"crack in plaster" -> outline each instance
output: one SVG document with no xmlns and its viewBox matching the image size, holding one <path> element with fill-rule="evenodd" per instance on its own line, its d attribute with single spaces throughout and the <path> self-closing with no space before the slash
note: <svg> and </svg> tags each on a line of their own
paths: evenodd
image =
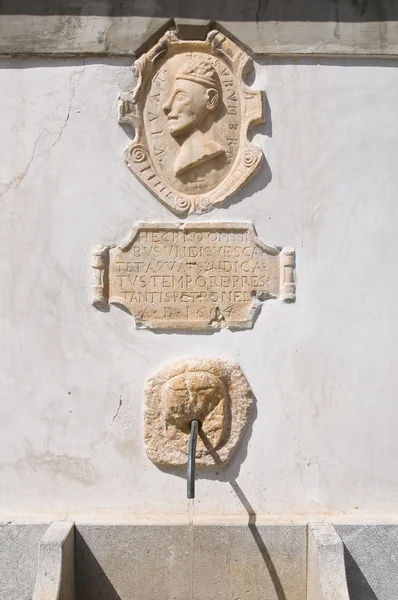
<svg viewBox="0 0 398 600">
<path fill-rule="evenodd" d="M 70 117 L 73 102 L 76 92 L 86 68 L 86 63 L 84 60 L 84 65 L 82 70 L 73 72 L 70 77 L 70 81 L 76 75 L 76 80 L 71 86 L 71 93 L 67 113 L 63 124 L 55 141 L 45 150 L 41 154 L 36 154 L 37 147 L 44 133 L 49 133 L 45 128 L 41 129 L 38 136 L 35 141 L 31 155 L 26 166 L 5 185 L 4 189 L 0 193 L 0 199 L 4 196 L 8 190 L 18 188 L 26 177 L 32 165 L 38 157 L 42 158 L 46 154 L 51 151 L 60 140 L 64 132 Z"/>
<path fill-rule="evenodd" d="M 120 396 L 119 400 L 119 404 L 117 410 L 112 419 L 112 424 L 113 424 L 115 420 L 119 415 L 120 410 L 123 404 L 122 396 Z"/>
<path fill-rule="evenodd" d="M 0 193 L 0 199 L 9 189 L 14 188 L 14 189 L 18 188 L 26 176 L 32 164 L 36 158 L 36 149 L 41 138 L 43 134 L 46 130 L 42 128 L 34 144 L 31 156 L 27 164 L 23 170 L 12 178 L 11 180 Z"/>
<path fill-rule="evenodd" d="M 71 112 L 73 101 L 75 97 L 77 89 L 81 81 L 83 75 L 86 69 L 86 64 L 84 61 L 84 65 L 82 70 L 73 72 L 70 78 L 71 79 L 76 76 L 75 82 L 71 86 L 71 92 L 67 114 L 64 121 L 56 140 L 51 144 L 49 148 L 44 151 L 39 155 L 42 157 L 53 149 L 59 142 L 65 130 L 69 120 Z"/>
</svg>

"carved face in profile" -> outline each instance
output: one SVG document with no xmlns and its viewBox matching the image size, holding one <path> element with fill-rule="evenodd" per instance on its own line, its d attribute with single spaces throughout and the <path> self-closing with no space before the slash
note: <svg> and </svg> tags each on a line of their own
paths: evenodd
<svg viewBox="0 0 398 600">
<path fill-rule="evenodd" d="M 191 62 L 184 68 L 177 72 L 168 97 L 162 108 L 167 116 L 170 134 L 175 137 L 193 132 L 197 130 L 206 117 L 216 109 L 221 99 L 221 85 L 215 69 L 211 62 L 202 60 L 197 62 Z"/>
<path fill-rule="evenodd" d="M 165 416 L 166 423 L 173 425 L 182 432 L 189 433 L 191 421 L 196 418 L 202 425 L 205 422 L 222 401 L 226 399 L 226 391 L 223 383 L 219 378 L 212 374 L 207 372 L 188 372 L 175 376 L 165 383 L 162 392 L 162 400 Z"/>
</svg>

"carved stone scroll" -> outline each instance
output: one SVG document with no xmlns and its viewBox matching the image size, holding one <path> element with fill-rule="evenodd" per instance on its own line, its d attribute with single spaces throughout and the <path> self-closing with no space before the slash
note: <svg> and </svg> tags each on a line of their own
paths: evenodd
<svg viewBox="0 0 398 600">
<path fill-rule="evenodd" d="M 123 306 L 135 317 L 137 328 L 165 329 L 217 329 L 223 327 L 234 329 L 251 328 L 262 302 L 269 299 L 280 298 L 285 301 L 295 301 L 295 257 L 293 249 L 266 245 L 258 239 L 252 224 L 233 222 L 199 222 L 165 223 L 140 222 L 134 226 L 128 238 L 122 244 L 113 246 L 94 246 L 92 252 L 92 304 L 102 309 L 109 303 Z"/>
<path fill-rule="evenodd" d="M 92 247 L 91 259 L 91 298 L 92 304 L 98 308 L 100 308 L 108 303 L 107 296 L 107 281 L 109 257 L 109 247 L 102 245 L 96 245 Z"/>
<path fill-rule="evenodd" d="M 261 92 L 250 89 L 243 83 L 243 76 L 252 66 L 251 59 L 233 42 L 217 30 L 210 32 L 205 41 L 180 41 L 175 31 L 168 31 L 154 47 L 135 62 L 135 69 L 138 79 L 135 90 L 124 95 L 120 107 L 120 123 L 130 125 L 135 131 L 134 141 L 125 149 L 124 158 L 129 168 L 142 183 L 175 214 L 204 213 L 221 204 L 243 186 L 259 167 L 263 157 L 262 151 L 248 141 L 249 128 L 264 121 Z"/>
<path fill-rule="evenodd" d="M 182 465 L 187 463 L 190 424 L 193 419 L 197 419 L 201 424 L 197 443 L 196 464 L 212 466 L 226 463 L 241 439 L 249 420 L 253 405 L 253 397 L 248 383 L 239 365 L 233 362 L 216 358 L 188 358 L 178 360 L 169 364 L 148 380 L 145 391 L 145 426 L 144 433 L 146 450 L 149 458 L 156 464 Z"/>
</svg>

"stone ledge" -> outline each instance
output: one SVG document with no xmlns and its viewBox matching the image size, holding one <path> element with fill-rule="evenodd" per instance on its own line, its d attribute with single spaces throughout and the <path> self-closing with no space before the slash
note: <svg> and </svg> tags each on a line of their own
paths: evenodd
<svg viewBox="0 0 398 600">
<path fill-rule="evenodd" d="M 65 57 L 76 56 L 135 56 L 145 51 L 170 27 L 177 27 L 183 38 L 203 39 L 208 30 L 217 28 L 236 40 L 254 55 L 285 56 L 321 56 L 398 57 L 398 21 L 392 21 L 301 21 L 233 21 L 137 16 L 65 15 L 54 15 L 2 14 L 0 21 L 0 56 L 29 56 L 33 55 Z"/>
</svg>

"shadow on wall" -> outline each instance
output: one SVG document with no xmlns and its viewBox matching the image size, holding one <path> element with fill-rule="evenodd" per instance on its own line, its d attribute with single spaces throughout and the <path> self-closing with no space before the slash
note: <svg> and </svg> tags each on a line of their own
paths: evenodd
<svg viewBox="0 0 398 600">
<path fill-rule="evenodd" d="M 276 597 L 280 600 L 287 600 L 282 584 L 270 555 L 258 529 L 256 524 L 257 516 L 253 508 L 247 498 L 238 484 L 235 480 L 231 480 L 229 483 L 245 509 L 248 515 L 248 527 L 255 543 L 260 553 L 265 565 L 268 570 L 275 591 Z"/>
<path fill-rule="evenodd" d="M 232 463 L 230 469 L 228 466 L 220 479 L 229 483 L 248 515 L 248 527 L 255 543 L 261 555 L 263 561 L 269 573 L 278 600 L 287 600 L 282 584 L 270 555 L 258 529 L 256 524 L 257 516 L 250 502 L 239 485 L 236 480 L 237 474 L 234 475 L 232 470 L 235 462 L 235 467 L 241 464 L 246 457 L 247 453 L 247 447 L 251 434 L 252 426 L 257 414 L 257 400 L 255 397 L 254 408 L 252 419 L 249 426 L 246 431 L 246 435 L 237 450 L 238 455 L 235 460 L 232 457 Z M 204 444 L 212 455 L 216 464 L 221 464 L 216 451 L 210 447 L 211 446 L 203 431 L 200 431 L 199 434 Z M 241 454 L 238 453 L 241 448 Z"/>
<path fill-rule="evenodd" d="M 108 16 L 113 17 L 128 16 L 162 18 L 180 18 L 246 22 L 273 21 L 357 22 L 394 21 L 398 20 L 398 3 L 393 0 L 315 0 L 254 0 L 219 2 L 212 0 L 202 0 L 198 2 L 167 0 L 138 2 L 134 0 L 35 0 L 0 0 L 0 14 L 55 15 Z"/>
<path fill-rule="evenodd" d="M 369 583 L 351 554 L 348 549 L 344 546 L 344 556 L 347 579 L 347 584 L 350 596 L 350 600 L 378 600 Z"/>
<path fill-rule="evenodd" d="M 257 400 L 253 394 L 254 403 L 252 415 L 243 437 L 239 445 L 227 466 L 224 468 L 216 450 L 212 447 L 210 442 L 202 430 L 198 431 L 203 443 L 213 457 L 215 465 L 214 469 L 208 470 L 204 468 L 197 467 L 197 479 L 203 479 L 218 480 L 229 484 L 233 490 L 247 513 L 248 517 L 247 525 L 264 563 L 268 571 L 278 600 L 287 600 L 282 584 L 274 564 L 256 524 L 257 516 L 250 502 L 238 484 L 236 480 L 239 474 L 240 467 L 246 457 L 247 453 L 248 443 L 251 436 L 253 424 L 257 415 Z M 158 465 L 159 470 L 185 478 L 186 478 L 186 467 L 162 467 Z M 216 466 L 221 465 L 220 469 Z M 370 596 L 368 600 L 372 600 Z"/>
<path fill-rule="evenodd" d="M 229 207 L 244 200 L 248 200 L 256 193 L 264 190 L 272 180 L 272 171 L 265 155 L 264 154 L 262 162 L 257 173 L 247 182 L 243 188 L 239 190 L 228 200 L 218 207 L 222 210 L 225 210 Z M 255 125 L 249 132 L 249 140 L 252 141 L 257 134 L 261 138 L 265 136 L 272 138 L 272 128 L 271 109 L 265 92 L 262 90 L 262 99 L 265 123 L 259 125 Z M 254 71 L 252 71 L 247 79 L 248 86 L 254 83 Z"/>
</svg>

